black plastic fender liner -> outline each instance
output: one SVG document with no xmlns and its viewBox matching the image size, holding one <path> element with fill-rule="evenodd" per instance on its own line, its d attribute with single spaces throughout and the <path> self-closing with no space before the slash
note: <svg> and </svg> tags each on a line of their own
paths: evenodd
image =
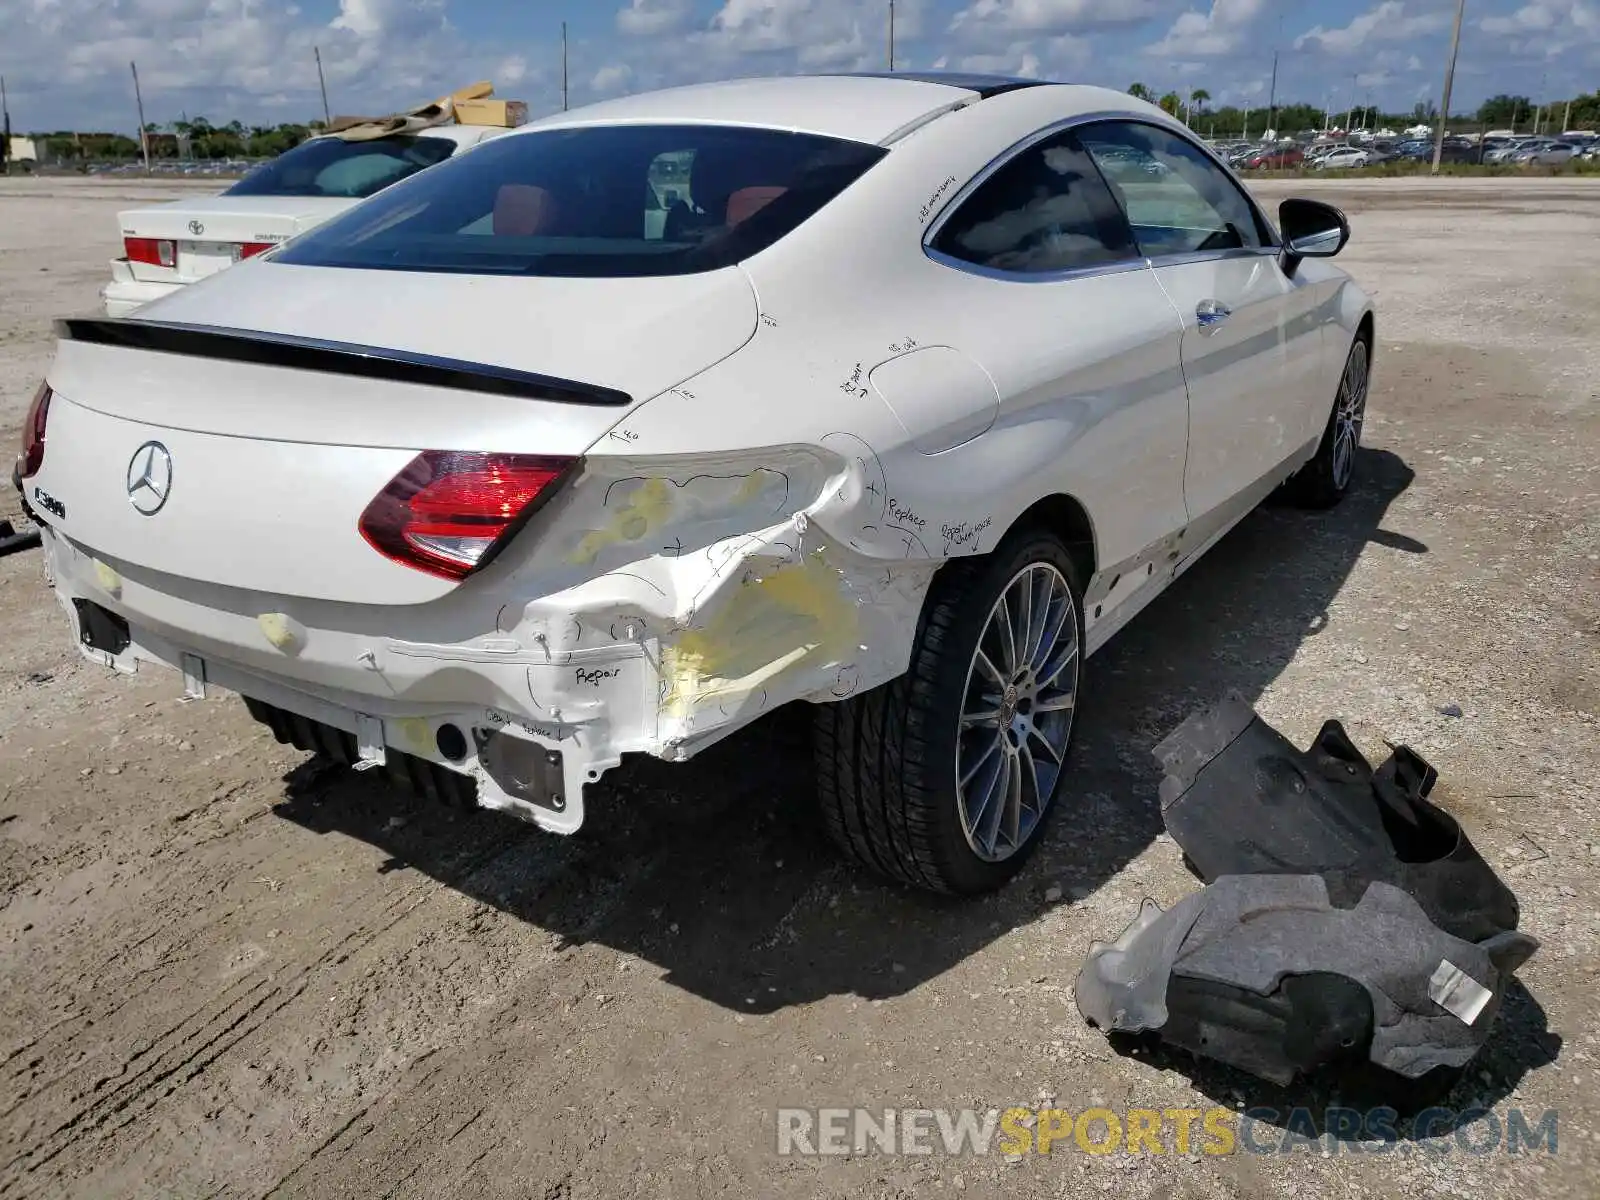
<svg viewBox="0 0 1600 1200">
<path fill-rule="evenodd" d="M 1408 747 L 1399 746 L 1374 770 L 1337 721 L 1327 721 L 1309 750 L 1299 750 L 1241 700 L 1232 698 L 1183 722 L 1153 753 L 1167 773 L 1160 790 L 1163 821 L 1206 883 L 1233 874 L 1315 874 L 1323 878 L 1335 906 L 1353 907 L 1375 880 L 1391 884 L 1412 896 L 1439 929 L 1473 943 L 1518 928 L 1517 898 L 1486 863 L 1453 817 L 1427 800 L 1437 778 L 1434 768 Z"/>
<path fill-rule="evenodd" d="M 1535 938 L 1508 931 L 1476 944 L 1439 930 L 1415 900 L 1396 887 L 1375 881 L 1351 909 L 1334 906 L 1322 878 L 1312 875 L 1227 875 L 1164 912 L 1151 899 L 1115 943 L 1094 943 L 1075 986 L 1076 1005 L 1087 1020 L 1105 1030 L 1158 1032 L 1162 1040 L 1281 1084 L 1342 1058 L 1361 1057 L 1412 1080 L 1438 1067 L 1463 1067 L 1482 1047 L 1512 975 L 1538 948 Z"/>
</svg>

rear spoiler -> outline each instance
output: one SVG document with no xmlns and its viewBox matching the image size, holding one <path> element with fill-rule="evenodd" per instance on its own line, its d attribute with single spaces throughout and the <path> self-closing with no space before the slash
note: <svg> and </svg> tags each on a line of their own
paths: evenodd
<svg viewBox="0 0 1600 1200">
<path fill-rule="evenodd" d="M 584 405 L 625 406 L 633 404 L 633 397 L 619 390 L 485 364 L 394 349 L 267 332 L 125 318 L 69 318 L 55 321 L 55 332 L 61 340 L 237 362 Z"/>
</svg>

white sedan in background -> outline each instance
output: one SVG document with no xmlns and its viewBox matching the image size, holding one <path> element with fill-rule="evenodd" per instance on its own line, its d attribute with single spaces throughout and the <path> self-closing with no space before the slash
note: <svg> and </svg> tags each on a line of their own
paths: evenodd
<svg viewBox="0 0 1600 1200">
<path fill-rule="evenodd" d="M 1368 151 L 1352 148 L 1348 148 L 1330 152 L 1320 157 L 1316 163 L 1317 169 L 1356 169 L 1368 165 L 1372 157 Z"/>
<path fill-rule="evenodd" d="M 144 305 L 266 250 L 334 216 L 388 186 L 507 129 L 500 127 L 438 124 L 420 133 L 350 141 L 335 135 L 316 136 L 259 167 L 219 195 L 123 211 L 118 216 L 124 254 L 111 262 L 112 279 L 100 292 L 106 314 L 125 317 Z"/>
<path fill-rule="evenodd" d="M 570 833 L 584 821 L 585 789 L 632 752 L 681 761 L 784 703 L 816 704 L 825 821 L 847 853 L 905 883 L 964 894 L 1000 886 L 1037 843 L 1065 778 L 1084 658 L 1098 650 L 1275 488 L 1324 507 L 1351 487 L 1375 335 L 1369 299 L 1331 264 L 1350 232 L 1339 211 L 1311 200 L 1285 201 L 1277 224 L 1182 124 L 1120 92 L 1026 80 L 903 74 L 747 80 L 633 96 L 549 117 L 400 183 L 289 244 L 151 305 L 131 320 L 70 320 L 28 423 L 17 483 L 44 527 L 47 566 L 84 654 L 119 671 L 157 663 L 181 670 L 187 692 L 236 691 L 281 740 Z M 661 217 L 649 199 L 670 176 L 672 204 Z"/>
</svg>

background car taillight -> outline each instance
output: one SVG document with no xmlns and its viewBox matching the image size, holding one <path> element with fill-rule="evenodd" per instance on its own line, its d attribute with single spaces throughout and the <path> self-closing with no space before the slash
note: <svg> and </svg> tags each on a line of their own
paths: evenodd
<svg viewBox="0 0 1600 1200">
<path fill-rule="evenodd" d="M 505 543 L 554 492 L 578 460 L 567 457 L 424 450 L 368 506 L 358 523 L 361 534 L 375 549 L 399 563 L 447 578 L 460 579 L 488 563 Z"/>
<path fill-rule="evenodd" d="M 20 473 L 23 478 L 34 476 L 42 466 L 45 450 L 45 434 L 49 404 L 52 394 L 48 384 L 41 384 L 26 415 L 23 426 L 23 437 Z"/>
<path fill-rule="evenodd" d="M 277 243 L 267 242 L 246 242 L 239 245 L 238 252 L 238 258 L 243 259 L 253 257 L 274 248 Z"/>
<path fill-rule="evenodd" d="M 176 244 L 174 240 L 136 237 L 124 237 L 125 256 L 129 261 L 164 267 L 174 267 L 176 260 Z"/>
</svg>

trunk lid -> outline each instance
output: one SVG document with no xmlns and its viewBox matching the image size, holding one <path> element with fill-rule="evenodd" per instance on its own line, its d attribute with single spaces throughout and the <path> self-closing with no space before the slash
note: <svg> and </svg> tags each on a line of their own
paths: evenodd
<svg viewBox="0 0 1600 1200">
<path fill-rule="evenodd" d="M 753 334 L 758 318 L 754 291 L 740 269 L 657 279 L 513 279 L 306 268 L 249 260 L 222 276 L 149 305 L 127 322 L 83 322 L 84 335 L 64 337 L 48 377 L 54 392 L 43 469 L 31 483 L 66 509 L 50 521 L 65 535 L 116 565 L 161 573 L 163 590 L 202 595 L 189 581 L 254 592 L 266 612 L 277 595 L 376 605 L 418 604 L 445 594 L 457 584 L 392 562 L 363 541 L 357 526 L 365 506 L 422 450 L 476 450 L 559 456 L 581 456 L 632 408 L 737 350 Z M 129 498 L 139 454 L 155 441 L 170 463 L 169 494 L 157 513 L 143 514 Z M 235 331 L 222 347 L 192 346 L 194 325 Z"/>
<path fill-rule="evenodd" d="M 358 202 L 352 199 L 296 196 L 231 196 L 222 195 L 124 211 L 119 214 L 120 235 L 175 241 L 176 263 L 174 269 L 135 262 L 130 265 L 136 279 L 151 282 L 196 282 L 237 263 L 242 244 L 276 244 L 327 220 Z"/>
</svg>

